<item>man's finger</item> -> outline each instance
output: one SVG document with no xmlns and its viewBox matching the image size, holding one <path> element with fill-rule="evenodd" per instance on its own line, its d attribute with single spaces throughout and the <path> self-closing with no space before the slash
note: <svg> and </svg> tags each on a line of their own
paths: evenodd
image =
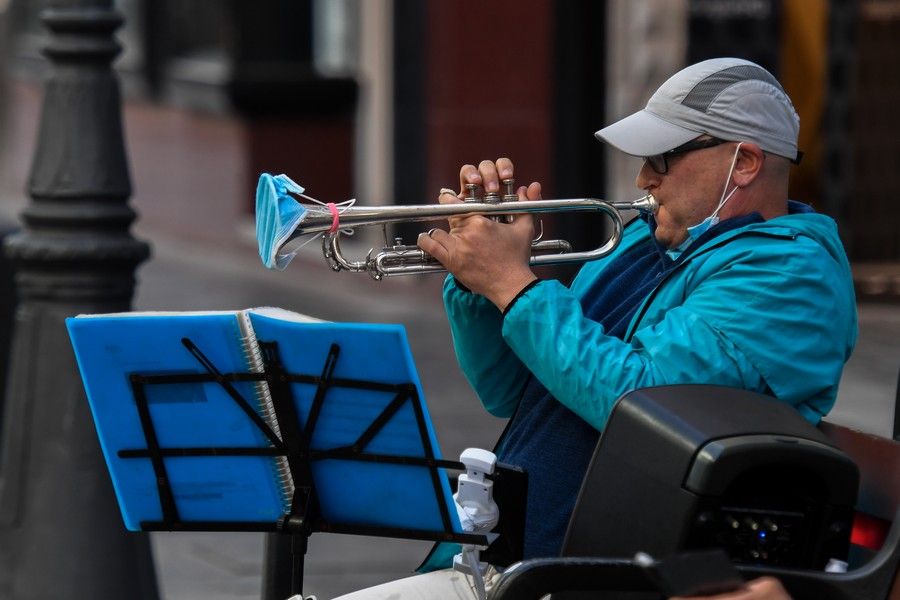
<svg viewBox="0 0 900 600">
<path fill-rule="evenodd" d="M 511 160 L 505 157 L 501 157 L 496 160 L 496 167 L 500 180 L 514 178 L 514 166 Z"/>
<path fill-rule="evenodd" d="M 438 195 L 438 202 L 441 204 L 449 204 L 462 202 L 462 201 L 454 190 L 447 188 L 441 188 Z"/>
<path fill-rule="evenodd" d="M 482 184 L 486 193 L 499 192 L 500 186 L 497 168 L 494 162 L 489 160 L 484 160 L 479 163 L 478 169 L 482 178 Z"/>
<path fill-rule="evenodd" d="M 482 177 L 478 170 L 478 168 L 471 164 L 467 164 L 460 168 L 460 193 L 465 195 L 466 191 L 466 184 L 482 185 Z"/>
<path fill-rule="evenodd" d="M 514 218 L 510 224 L 518 230 L 520 230 L 523 236 L 527 235 L 531 240 L 534 236 L 534 214 L 523 213 L 523 214 L 514 215 Z"/>
<path fill-rule="evenodd" d="M 443 234 L 448 237 L 450 236 L 442 230 L 437 229 L 430 232 L 423 233 L 418 236 L 417 243 L 418 247 L 437 260 L 446 268 L 450 257 L 448 249 L 440 242 L 435 238 Z"/>
</svg>

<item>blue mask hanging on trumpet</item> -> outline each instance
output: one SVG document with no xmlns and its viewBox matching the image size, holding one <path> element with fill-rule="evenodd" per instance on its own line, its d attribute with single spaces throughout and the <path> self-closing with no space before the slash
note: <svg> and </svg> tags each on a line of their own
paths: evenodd
<svg viewBox="0 0 900 600">
<path fill-rule="evenodd" d="M 305 189 L 284 174 L 273 176 L 264 172 L 259 178 L 256 195 L 256 231 L 259 254 L 264 265 L 271 269 L 284 270 L 303 246 L 324 235 L 352 235 L 352 230 L 345 228 L 339 228 L 339 216 L 356 202 L 354 198 L 340 203 L 324 203 L 303 193 Z M 295 234 L 300 225 L 311 215 L 316 216 L 324 215 L 331 219 L 331 229 L 324 233 L 321 228 L 316 232 Z M 309 203 L 303 205 L 294 196 L 301 198 Z"/>
<path fill-rule="evenodd" d="M 260 258 L 267 268 L 283 270 L 293 258 L 297 251 L 280 254 L 279 250 L 302 221 L 306 208 L 292 197 L 290 193 L 302 195 L 305 189 L 283 174 L 273 176 L 264 172 L 259 179 L 256 194 L 256 233 Z"/>
</svg>

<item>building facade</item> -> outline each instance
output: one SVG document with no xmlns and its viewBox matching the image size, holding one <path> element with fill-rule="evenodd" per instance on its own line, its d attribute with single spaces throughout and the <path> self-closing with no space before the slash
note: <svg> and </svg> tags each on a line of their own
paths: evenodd
<svg viewBox="0 0 900 600">
<path fill-rule="evenodd" d="M 507 155 L 515 160 L 520 182 L 542 181 L 546 196 L 632 198 L 636 161 L 607 153 L 591 134 L 604 124 L 639 107 L 666 76 L 687 63 L 713 56 L 736 55 L 760 62 L 783 80 L 801 115 L 801 146 L 806 155 L 794 178 L 792 196 L 836 217 L 854 261 L 897 261 L 900 257 L 900 207 L 881 189 L 893 189 L 900 174 L 888 144 L 900 134 L 900 122 L 893 107 L 900 99 L 900 53 L 892 41 L 900 30 L 900 3 L 896 0 L 693 0 L 595 1 L 511 0 L 441 2 L 437 0 L 227 0 L 121 0 L 118 7 L 128 20 L 119 37 L 125 49 L 117 64 L 128 97 L 125 115 L 136 204 L 145 225 L 179 236 L 221 243 L 250 237 L 253 190 L 260 171 L 284 172 L 301 182 L 312 196 L 332 202 L 354 197 L 362 204 L 431 203 L 440 187 L 455 186 L 459 164 Z M 39 97 L 41 29 L 38 0 L 11 0 L 5 11 L 7 83 L 6 151 L 1 158 L 8 205 L 13 207 L 27 172 L 30 129 Z M 583 220 L 550 225 L 580 243 L 600 238 L 603 226 Z"/>
</svg>

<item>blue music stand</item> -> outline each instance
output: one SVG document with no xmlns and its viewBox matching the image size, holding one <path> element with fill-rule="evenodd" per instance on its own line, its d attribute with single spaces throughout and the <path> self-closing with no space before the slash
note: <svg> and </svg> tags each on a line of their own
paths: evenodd
<svg viewBox="0 0 900 600">
<path fill-rule="evenodd" d="M 218 345 L 229 338 L 213 331 L 229 319 L 224 315 L 145 315 L 74 318 L 67 323 L 100 438 L 127 527 L 145 531 L 273 531 L 292 537 L 292 594 L 302 594 L 303 562 L 309 535 L 315 532 L 344 533 L 487 545 L 487 536 L 462 532 L 445 469 L 462 469 L 460 462 L 442 460 L 402 326 L 289 322 L 250 312 L 262 362 L 261 371 L 236 370 Z M 254 388 L 265 381 L 271 394 L 272 415 L 265 418 L 255 406 Z M 282 504 L 272 497 L 290 489 Z"/>
</svg>

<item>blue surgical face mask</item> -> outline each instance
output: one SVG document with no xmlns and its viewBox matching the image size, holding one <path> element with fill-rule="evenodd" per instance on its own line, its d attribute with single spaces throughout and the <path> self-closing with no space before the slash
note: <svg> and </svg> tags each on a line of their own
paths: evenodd
<svg viewBox="0 0 900 600">
<path fill-rule="evenodd" d="M 666 255 L 674 261 L 697 239 L 715 225 L 719 223 L 719 219 L 718 214 L 727 202 L 740 187 L 736 185 L 731 191 L 726 194 L 736 162 L 739 150 L 742 144 L 742 142 L 737 145 L 718 205 L 714 211 L 707 217 L 700 222 L 687 228 L 688 237 L 680 244 L 675 248 L 666 251 Z"/>
</svg>

